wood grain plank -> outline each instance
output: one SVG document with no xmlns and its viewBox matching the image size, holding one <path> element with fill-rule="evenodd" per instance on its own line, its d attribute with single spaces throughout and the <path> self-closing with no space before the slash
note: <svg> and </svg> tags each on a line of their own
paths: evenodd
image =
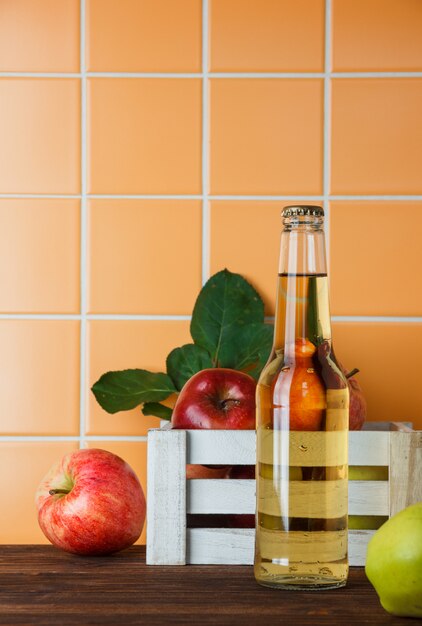
<svg viewBox="0 0 422 626">
<path fill-rule="evenodd" d="M 390 515 L 393 515 L 411 504 L 422 501 L 422 431 L 416 431 L 414 432 L 397 432 L 391 433 L 390 487 Z"/>
<path fill-rule="evenodd" d="M 256 506 L 256 486 L 254 480 L 191 479 L 187 481 L 187 512 L 193 514 L 254 514 Z M 387 481 L 349 481 L 348 506 L 350 515 L 389 515 L 389 489 Z M 302 487 L 308 491 L 314 487 L 309 483 L 302 482 Z M 301 481 L 293 481 L 299 484 Z"/>
<path fill-rule="evenodd" d="M 188 556 L 188 564 L 203 564 L 208 563 L 219 564 L 253 565 L 255 533 L 254 529 L 188 529 L 187 534 Z M 361 566 L 365 564 L 367 544 L 375 531 L 368 531 L 349 531 L 348 537 L 349 549 L 349 562 L 351 566 Z"/>
<path fill-rule="evenodd" d="M 225 464 L 234 465 L 238 464 L 242 465 L 255 464 L 256 446 L 256 431 L 229 430 L 187 430 L 188 443 L 187 454 L 187 462 L 191 464 Z"/>
<path fill-rule="evenodd" d="M 162 431 L 157 429 L 148 431 L 148 481 L 147 485 L 148 495 L 147 520 L 147 564 L 152 565 L 181 565 L 185 563 L 186 555 L 186 430 L 174 430 Z"/>
<path fill-rule="evenodd" d="M 288 433 L 281 431 L 266 430 L 258 433 L 259 441 L 259 448 L 258 462 L 266 464 L 273 464 L 303 467 L 336 466 L 347 464 L 348 460 L 348 431 L 330 431 L 326 432 L 318 431 L 309 432 L 305 431 L 292 431 Z"/>
<path fill-rule="evenodd" d="M 187 430 L 187 463 L 194 464 L 213 464 L 248 465 L 255 464 L 256 454 L 256 431 L 194 430 Z M 349 465 L 385 466 L 389 464 L 390 446 L 390 433 L 375 431 L 351 431 L 349 435 Z"/>
<path fill-rule="evenodd" d="M 388 615 L 381 607 L 376 593 L 367 580 L 362 568 L 351 568 L 348 584 L 345 588 L 318 593 L 300 592 L 279 592 L 259 586 L 255 583 L 252 567 L 232 566 L 146 567 L 145 562 L 145 548 L 135 547 L 107 557 L 79 557 L 59 551 L 50 546 L 0 546 L 0 624 L 23 626 L 62 626 L 94 624 L 100 625 L 191 626 L 233 626 L 281 624 L 300 626 L 331 626 L 338 623 L 350 626 L 372 625 L 409 626 L 409 620 Z"/>
</svg>

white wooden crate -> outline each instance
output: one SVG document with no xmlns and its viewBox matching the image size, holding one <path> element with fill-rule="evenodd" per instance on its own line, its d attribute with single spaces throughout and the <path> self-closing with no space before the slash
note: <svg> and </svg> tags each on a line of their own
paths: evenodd
<svg viewBox="0 0 422 626">
<path fill-rule="evenodd" d="M 149 430 L 148 436 L 147 565 L 217 564 L 252 564 L 254 555 L 254 530 L 227 528 L 187 528 L 187 514 L 255 514 L 255 480 L 201 479 L 186 479 L 186 465 L 254 465 L 256 452 L 256 431 L 192 430 L 175 430 L 165 428 Z M 351 431 L 349 435 L 349 466 L 388 466 L 388 481 L 349 481 L 349 514 L 390 516 L 414 502 L 422 501 L 422 431 L 415 431 L 401 423 L 366 424 L 366 428 L 378 430 Z M 349 561 L 352 566 L 363 566 L 365 562 L 367 543 L 375 531 L 367 530 L 349 530 Z"/>
</svg>

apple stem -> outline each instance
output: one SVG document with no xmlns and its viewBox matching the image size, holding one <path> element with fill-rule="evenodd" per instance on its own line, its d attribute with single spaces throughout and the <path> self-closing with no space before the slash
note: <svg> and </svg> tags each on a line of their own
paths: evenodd
<svg viewBox="0 0 422 626">
<path fill-rule="evenodd" d="M 69 490 L 63 489 L 53 489 L 49 490 L 49 492 L 50 495 L 63 494 L 68 494 L 69 492 Z"/>
<path fill-rule="evenodd" d="M 358 368 L 355 368 L 353 369 L 345 375 L 346 377 L 346 379 L 348 379 L 352 377 L 360 371 Z"/>
</svg>

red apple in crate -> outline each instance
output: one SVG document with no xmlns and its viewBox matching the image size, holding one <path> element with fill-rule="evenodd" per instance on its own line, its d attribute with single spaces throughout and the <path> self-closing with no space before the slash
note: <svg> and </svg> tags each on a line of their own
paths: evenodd
<svg viewBox="0 0 422 626">
<path fill-rule="evenodd" d="M 244 479 L 255 480 L 255 465 L 235 465 L 228 469 L 224 478 L 231 479 Z M 227 526 L 230 528 L 255 528 L 255 515 L 251 514 L 229 514 L 227 521 Z"/>
<path fill-rule="evenodd" d="M 347 380 L 349 388 L 350 397 L 349 412 L 349 430 L 361 430 L 366 419 L 367 411 L 367 404 L 360 385 L 358 381 L 353 377 L 349 377 Z"/>
<path fill-rule="evenodd" d="M 224 478 L 227 472 L 228 466 L 207 466 L 187 464 L 186 467 L 186 479 L 217 479 Z"/>
<path fill-rule="evenodd" d="M 195 374 L 186 382 L 179 395 L 174 408 L 171 421 L 173 428 L 182 429 L 255 429 L 255 400 L 256 382 L 251 376 L 236 370 L 222 368 L 204 369 Z"/>
<path fill-rule="evenodd" d="M 36 495 L 39 526 L 49 541 L 57 547 L 72 553 L 84 555 L 99 555 L 112 553 L 127 548 L 139 538 L 145 521 L 146 506 L 144 494 L 138 479 L 131 467 L 118 456 L 101 449 L 83 449 L 65 455 L 62 460 L 52 467 L 39 485 Z"/>
</svg>

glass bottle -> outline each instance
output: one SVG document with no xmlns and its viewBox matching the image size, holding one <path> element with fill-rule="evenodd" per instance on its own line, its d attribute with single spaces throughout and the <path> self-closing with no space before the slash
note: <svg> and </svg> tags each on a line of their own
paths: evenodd
<svg viewBox="0 0 422 626">
<path fill-rule="evenodd" d="M 257 582 L 263 585 L 284 589 L 324 589 L 345 586 L 348 573 L 347 542 L 348 419 L 349 395 L 347 382 L 334 356 L 332 345 L 322 208 L 317 206 L 287 206 L 282 213 L 284 228 L 282 232 L 273 349 L 260 377 L 257 388 L 257 506 L 255 560 L 254 571 Z"/>
</svg>

